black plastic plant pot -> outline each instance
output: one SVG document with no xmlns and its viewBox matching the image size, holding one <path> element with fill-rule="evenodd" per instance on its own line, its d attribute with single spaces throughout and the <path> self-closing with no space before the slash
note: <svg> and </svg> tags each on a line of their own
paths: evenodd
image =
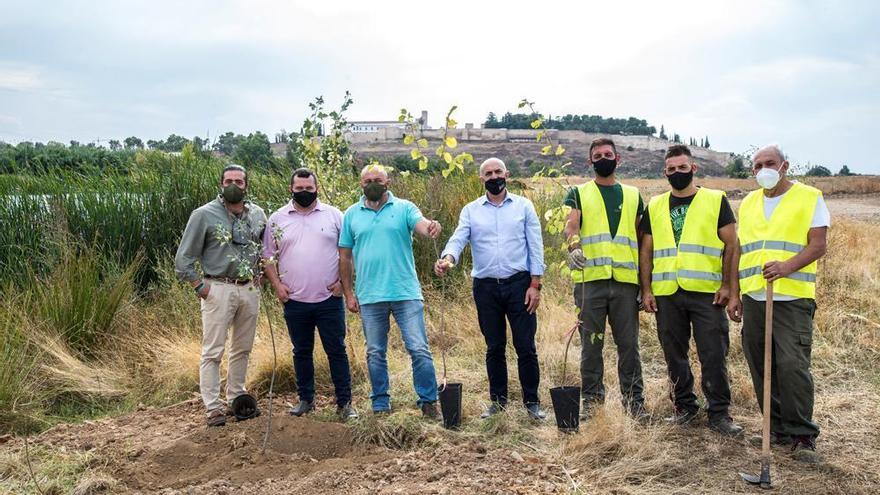
<svg viewBox="0 0 880 495">
<path fill-rule="evenodd" d="M 438 387 L 439 398 L 443 421 L 443 426 L 448 429 L 457 429 L 461 426 L 462 408 L 462 383 L 447 383 L 445 387 Z"/>
<path fill-rule="evenodd" d="M 558 429 L 563 432 L 570 433 L 578 431 L 579 425 L 580 401 L 580 387 L 572 386 L 564 386 L 560 387 L 555 387 L 550 389 L 551 398 Z"/>
</svg>

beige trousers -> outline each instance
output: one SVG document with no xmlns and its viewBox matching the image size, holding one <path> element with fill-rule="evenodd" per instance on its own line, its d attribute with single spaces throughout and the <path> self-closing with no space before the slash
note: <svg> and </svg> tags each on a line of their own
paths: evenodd
<svg viewBox="0 0 880 495">
<path fill-rule="evenodd" d="M 202 350 L 200 364 L 200 394 L 208 412 L 224 407 L 219 398 L 220 392 L 220 364 L 224 353 L 228 330 L 232 328 L 226 384 L 226 398 L 229 403 L 240 395 L 246 393 L 245 382 L 249 356 L 253 346 L 259 310 L 259 289 L 252 284 L 238 285 L 211 280 L 206 282 L 210 285 L 208 296 L 201 303 L 203 330 Z"/>
</svg>

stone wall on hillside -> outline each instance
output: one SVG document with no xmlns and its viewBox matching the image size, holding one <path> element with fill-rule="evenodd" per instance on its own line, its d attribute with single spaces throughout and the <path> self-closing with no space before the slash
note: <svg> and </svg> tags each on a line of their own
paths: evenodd
<svg viewBox="0 0 880 495">
<path fill-rule="evenodd" d="M 663 154 L 671 142 L 651 136 L 606 135 L 579 131 L 563 131 L 552 129 L 545 132 L 548 138 L 566 148 L 565 159 L 572 162 L 567 173 L 583 175 L 590 173 L 587 157 L 591 141 L 600 137 L 609 137 L 614 140 L 622 159 L 620 170 L 621 175 L 631 177 L 659 177 L 664 164 Z M 514 171 L 524 174 L 530 173 L 530 169 L 541 168 L 535 163 L 548 162 L 548 158 L 541 155 L 543 144 L 536 141 L 538 131 L 530 129 L 492 129 L 468 127 L 450 130 L 449 135 L 454 136 L 459 144 L 456 150 L 470 152 L 477 163 L 489 157 L 498 157 L 506 161 Z M 398 156 L 408 156 L 412 147 L 403 144 L 403 131 L 398 128 L 381 128 L 377 132 L 363 133 L 347 133 L 346 137 L 360 157 L 388 160 Z M 699 175 L 718 176 L 726 175 L 724 169 L 731 157 L 730 153 L 695 147 L 690 147 L 701 170 Z M 443 134 L 443 129 L 430 129 L 422 131 L 421 137 L 428 139 L 430 152 L 438 145 Z M 284 155 L 284 144 L 273 145 L 273 151 L 278 155 Z"/>
<path fill-rule="evenodd" d="M 633 147 L 650 151 L 666 150 L 673 142 L 652 136 L 622 135 L 610 135 L 572 130 L 559 130 L 551 129 L 546 131 L 546 135 L 555 142 L 559 142 L 564 146 L 568 143 L 581 143 L 588 144 L 598 137 L 611 137 L 619 148 Z M 449 134 L 455 137 L 460 142 L 534 142 L 539 131 L 531 129 L 458 128 L 450 130 Z M 345 134 L 353 144 L 397 143 L 403 139 L 403 131 L 398 128 L 385 128 L 373 133 Z M 730 157 L 730 153 L 697 147 L 690 147 L 694 156 L 725 165 Z M 439 140 L 443 134 L 443 129 L 422 130 L 422 136 L 430 140 Z"/>
</svg>

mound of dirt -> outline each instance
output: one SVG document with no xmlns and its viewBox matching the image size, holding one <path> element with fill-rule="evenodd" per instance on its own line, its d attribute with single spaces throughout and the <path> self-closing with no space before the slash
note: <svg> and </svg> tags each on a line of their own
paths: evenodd
<svg viewBox="0 0 880 495">
<path fill-rule="evenodd" d="M 309 473 L 325 469 L 337 469 L 339 462 L 321 463 L 326 460 L 364 456 L 364 452 L 354 447 L 349 429 L 343 425 L 286 416 L 274 416 L 266 453 L 262 453 L 262 445 L 267 419 L 266 415 L 252 420 L 241 422 L 228 422 L 225 427 L 201 429 L 177 440 L 165 447 L 149 453 L 122 468 L 114 475 L 130 488 L 152 490 L 170 487 L 178 488 L 196 485 L 212 480 L 226 480 L 237 483 L 289 476 L 295 472 Z"/>
</svg>

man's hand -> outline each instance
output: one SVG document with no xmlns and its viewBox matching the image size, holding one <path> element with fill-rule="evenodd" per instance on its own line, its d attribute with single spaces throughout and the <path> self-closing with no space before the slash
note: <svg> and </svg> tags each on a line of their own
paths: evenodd
<svg viewBox="0 0 880 495">
<path fill-rule="evenodd" d="M 732 321 L 737 322 L 742 322 L 743 307 L 741 298 L 737 295 L 733 294 L 730 298 L 726 308 L 728 316 Z"/>
<path fill-rule="evenodd" d="M 345 300 L 347 308 L 350 312 L 355 313 L 359 313 L 359 303 L 356 296 L 351 292 L 345 295 Z"/>
<path fill-rule="evenodd" d="M 781 278 L 785 277 L 794 271 L 791 266 L 787 262 L 773 261 L 768 261 L 763 268 L 763 276 L 768 282 L 772 282 Z"/>
<path fill-rule="evenodd" d="M 337 280 L 337 281 L 327 287 L 328 290 L 330 290 L 333 296 L 338 297 L 342 296 L 343 292 L 341 281 Z"/>
<path fill-rule="evenodd" d="M 207 281 L 203 281 L 203 285 L 201 290 L 197 292 L 198 297 L 202 299 L 207 299 L 208 296 L 210 291 L 210 285 Z"/>
<path fill-rule="evenodd" d="M 439 238 L 442 228 L 439 222 L 435 220 L 430 220 L 427 229 L 427 235 L 433 239 Z"/>
<path fill-rule="evenodd" d="M 582 249 L 578 248 L 570 251 L 567 257 L 568 263 L 568 267 L 573 270 L 579 270 L 585 268 L 586 264 L 586 259 L 583 254 Z"/>
<path fill-rule="evenodd" d="M 526 293 L 525 300 L 524 304 L 527 306 L 527 312 L 530 314 L 534 314 L 539 305 L 540 299 L 540 290 L 535 287 L 529 287 Z"/>
<path fill-rule="evenodd" d="M 276 295 L 278 299 L 282 304 L 287 302 L 289 300 L 291 291 L 289 287 L 283 283 L 279 282 L 278 284 L 273 285 L 274 290 Z"/>
<path fill-rule="evenodd" d="M 645 312 L 652 313 L 657 313 L 657 305 L 656 300 L 652 293 L 649 289 L 648 291 L 642 291 L 642 307 Z"/>
<path fill-rule="evenodd" d="M 730 288 L 726 285 L 722 285 L 719 289 L 714 295 L 713 304 L 719 306 L 726 306 L 730 299 Z"/>
<path fill-rule="evenodd" d="M 434 271 L 437 276 L 443 277 L 449 269 L 455 266 L 451 256 L 448 255 L 444 257 L 439 259 L 435 262 Z"/>
</svg>

